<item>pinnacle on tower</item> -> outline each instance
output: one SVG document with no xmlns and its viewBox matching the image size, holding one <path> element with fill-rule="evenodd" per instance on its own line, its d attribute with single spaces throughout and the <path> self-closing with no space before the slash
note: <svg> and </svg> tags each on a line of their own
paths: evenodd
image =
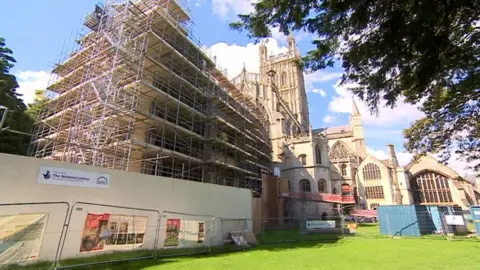
<svg viewBox="0 0 480 270">
<path fill-rule="evenodd" d="M 294 37 L 292 33 L 290 33 L 287 38 L 288 47 L 290 52 L 296 52 L 296 46 Z"/>
<path fill-rule="evenodd" d="M 352 98 L 352 110 L 351 115 L 360 115 L 360 113 L 357 106 L 355 101 L 353 97 Z"/>
<path fill-rule="evenodd" d="M 292 33 L 289 33 L 288 37 L 287 38 L 288 42 L 290 40 L 294 40 L 294 37 Z"/>
</svg>

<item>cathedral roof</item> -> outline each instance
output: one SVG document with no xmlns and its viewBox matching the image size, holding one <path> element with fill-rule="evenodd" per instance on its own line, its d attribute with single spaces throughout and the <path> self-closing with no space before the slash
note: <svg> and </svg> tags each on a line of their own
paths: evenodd
<svg viewBox="0 0 480 270">
<path fill-rule="evenodd" d="M 339 134 L 343 132 L 348 132 L 352 131 L 351 127 L 348 125 L 344 126 L 340 126 L 328 127 L 325 129 L 327 135 L 332 134 Z"/>
<path fill-rule="evenodd" d="M 340 134 L 348 132 L 352 132 L 352 128 L 348 125 L 344 125 L 346 126 L 338 126 L 322 128 L 312 129 L 312 134 L 324 133 L 324 134 L 328 136 L 329 135 Z"/>
<path fill-rule="evenodd" d="M 312 133 L 315 134 L 324 132 L 326 128 L 319 128 L 315 129 L 312 129 Z"/>
<path fill-rule="evenodd" d="M 386 160 L 381 160 L 381 162 L 385 165 L 390 168 L 392 168 L 392 166 L 390 166 L 389 161 L 388 159 L 384 159 Z"/>
</svg>

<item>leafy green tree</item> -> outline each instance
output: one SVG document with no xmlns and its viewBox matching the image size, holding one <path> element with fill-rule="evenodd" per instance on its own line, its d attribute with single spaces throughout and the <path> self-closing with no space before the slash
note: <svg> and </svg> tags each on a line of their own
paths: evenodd
<svg viewBox="0 0 480 270">
<path fill-rule="evenodd" d="M 26 113 L 26 106 L 21 99 L 21 95 L 16 92 L 18 85 L 15 75 L 9 74 L 10 70 L 15 62 L 16 62 L 12 55 L 12 51 L 6 47 L 5 40 L 6 39 L 0 38 L 0 105 L 8 108 L 8 112 L 6 118 L 3 128 L 8 127 L 13 130 L 29 133 L 31 132 L 33 121 Z M 2 131 L 0 134 L 0 152 L 14 154 L 25 155 L 30 141 L 30 137 L 6 131 Z M 0 110 L 1 117 L 3 117 L 5 110 Z"/>
<path fill-rule="evenodd" d="M 352 82 L 359 85 L 350 90 L 367 104 L 372 113 L 377 113 L 381 103 L 393 108 L 399 100 L 418 105 L 426 115 L 404 131 L 407 150 L 418 154 L 439 153 L 445 163 L 449 159 L 453 149 L 468 161 L 475 170 L 480 171 L 480 1 L 468 0 L 430 0 L 416 1 L 384 0 L 380 1 L 362 0 L 260 0 L 254 4 L 253 13 L 239 15 L 239 21 L 230 24 L 233 29 L 246 30 L 251 38 L 270 37 L 272 27 L 277 27 L 285 34 L 294 31 L 305 31 L 312 34 L 313 49 L 307 52 L 301 63 L 308 72 L 333 66 L 336 60 L 340 60 L 344 72 L 341 83 Z"/>
<path fill-rule="evenodd" d="M 46 101 L 46 100 L 43 96 L 45 92 L 45 90 L 37 89 L 39 90 L 35 90 L 35 98 L 33 102 L 34 103 L 29 104 L 27 109 L 26 112 L 32 120 L 33 121 L 35 122 L 36 118 L 40 112 L 43 108 Z"/>
</svg>

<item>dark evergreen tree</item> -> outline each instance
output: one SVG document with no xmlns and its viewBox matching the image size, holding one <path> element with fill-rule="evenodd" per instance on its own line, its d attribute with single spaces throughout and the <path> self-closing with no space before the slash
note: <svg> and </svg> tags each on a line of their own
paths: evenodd
<svg viewBox="0 0 480 270">
<path fill-rule="evenodd" d="M 5 40 L 6 39 L 0 38 L 0 106 L 8 107 L 8 112 L 2 128 L 9 127 L 9 129 L 27 133 L 31 132 L 33 121 L 26 112 L 27 108 L 23 102 L 20 95 L 16 91 L 19 85 L 18 84 L 15 76 L 9 73 L 15 62 L 16 62 L 12 55 L 12 51 L 6 47 Z M 0 132 L 0 152 L 21 155 L 25 155 L 30 141 L 30 136 L 22 135 L 6 131 Z M 0 109 L 0 114 L 2 118 L 6 110 Z"/>
</svg>

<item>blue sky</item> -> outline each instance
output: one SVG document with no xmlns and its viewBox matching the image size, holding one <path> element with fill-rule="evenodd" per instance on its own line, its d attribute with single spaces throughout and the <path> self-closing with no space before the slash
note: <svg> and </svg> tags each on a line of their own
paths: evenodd
<svg viewBox="0 0 480 270">
<path fill-rule="evenodd" d="M 2 8 L 7 11 L 0 18 L 0 36 L 6 38 L 7 46 L 13 50 L 17 63 L 13 71 L 20 83 L 20 91 L 27 101 L 31 100 L 34 89 L 45 88 L 50 77 L 49 73 L 61 54 L 65 54 L 72 48 L 74 41 L 82 29 L 83 18 L 98 1 L 94 0 L 26 0 L 24 1 L 3 1 Z M 230 77 L 240 71 L 244 64 L 249 71 L 258 71 L 258 57 L 257 46 L 244 34 L 229 30 L 228 23 L 234 19 L 236 14 L 250 11 L 250 0 L 186 0 L 194 21 L 192 28 L 202 44 L 209 48 L 210 54 L 217 57 L 218 64 L 228 69 Z M 313 128 L 347 124 L 352 98 L 345 86 L 338 86 L 337 82 L 342 70 L 337 67 L 306 75 L 306 81 L 311 123 Z M 400 163 L 406 164 L 412 156 L 403 152 L 403 141 L 402 130 L 422 115 L 415 106 L 400 103 L 396 109 L 381 108 L 379 117 L 371 116 L 361 102 L 357 101 L 363 119 L 365 139 L 370 153 L 380 158 L 386 158 L 386 143 L 394 143 Z M 276 53 L 285 49 L 285 37 L 277 31 L 273 31 L 273 38 L 268 42 L 269 51 Z M 297 45 L 301 52 L 305 53 L 311 46 L 311 36 L 305 33 L 296 33 Z M 462 163 L 452 159 L 452 167 L 463 174 Z"/>
</svg>

